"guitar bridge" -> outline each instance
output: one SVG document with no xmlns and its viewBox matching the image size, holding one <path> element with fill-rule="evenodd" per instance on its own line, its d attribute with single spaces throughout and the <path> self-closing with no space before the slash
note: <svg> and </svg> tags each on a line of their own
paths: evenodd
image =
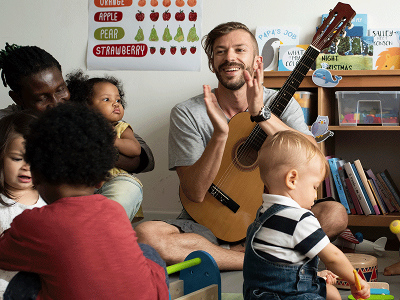
<svg viewBox="0 0 400 300">
<path fill-rule="evenodd" d="M 208 190 L 208 191 L 211 195 L 225 206 L 231 210 L 232 212 L 236 213 L 240 207 L 235 201 L 219 189 L 216 185 L 212 184 Z"/>
</svg>

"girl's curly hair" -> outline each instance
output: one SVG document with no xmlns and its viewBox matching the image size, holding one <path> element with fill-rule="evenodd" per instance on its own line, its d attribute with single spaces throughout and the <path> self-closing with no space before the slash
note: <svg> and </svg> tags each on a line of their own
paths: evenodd
<svg viewBox="0 0 400 300">
<path fill-rule="evenodd" d="M 82 70 L 78 70 L 67 74 L 66 83 L 71 95 L 70 100 L 72 102 L 83 103 L 91 105 L 94 92 L 94 86 L 96 83 L 107 82 L 112 84 L 116 86 L 118 90 L 121 99 L 121 104 L 124 109 L 126 108 L 125 94 L 124 93 L 123 86 L 120 80 L 112 76 L 98 77 L 89 78 L 89 76 L 84 74 Z"/>
</svg>

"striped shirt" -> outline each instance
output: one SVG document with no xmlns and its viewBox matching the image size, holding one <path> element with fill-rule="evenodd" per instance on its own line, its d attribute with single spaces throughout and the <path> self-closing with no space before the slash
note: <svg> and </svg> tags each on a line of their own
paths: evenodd
<svg viewBox="0 0 400 300">
<path fill-rule="evenodd" d="M 256 234 L 253 241 L 253 246 L 257 254 L 272 262 L 292 264 L 301 264 L 305 261 L 314 257 L 326 246 L 331 242 L 321 228 L 318 221 L 311 211 L 300 207 L 298 203 L 288 197 L 268 194 L 263 194 L 263 202 L 261 214 L 274 204 L 281 204 L 289 207 L 277 213 L 267 220 Z"/>
</svg>

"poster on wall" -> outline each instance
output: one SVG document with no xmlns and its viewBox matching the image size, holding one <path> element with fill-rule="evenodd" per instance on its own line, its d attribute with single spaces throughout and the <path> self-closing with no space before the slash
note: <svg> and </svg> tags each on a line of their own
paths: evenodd
<svg viewBox="0 0 400 300">
<path fill-rule="evenodd" d="M 165 71 L 200 71 L 201 63 L 201 38 L 202 0 L 89 0 L 87 66 L 88 70 L 142 70 Z"/>
</svg>

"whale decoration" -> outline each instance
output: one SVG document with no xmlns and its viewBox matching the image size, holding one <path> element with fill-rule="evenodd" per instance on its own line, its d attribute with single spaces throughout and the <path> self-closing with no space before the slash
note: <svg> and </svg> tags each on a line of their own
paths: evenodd
<svg viewBox="0 0 400 300">
<path fill-rule="evenodd" d="M 342 78 L 341 76 L 333 76 L 329 70 L 326 68 L 330 66 L 326 63 L 322 63 L 322 68 L 315 70 L 312 75 L 312 81 L 317 85 L 323 87 L 333 87 L 337 86 L 339 82 Z"/>
</svg>

